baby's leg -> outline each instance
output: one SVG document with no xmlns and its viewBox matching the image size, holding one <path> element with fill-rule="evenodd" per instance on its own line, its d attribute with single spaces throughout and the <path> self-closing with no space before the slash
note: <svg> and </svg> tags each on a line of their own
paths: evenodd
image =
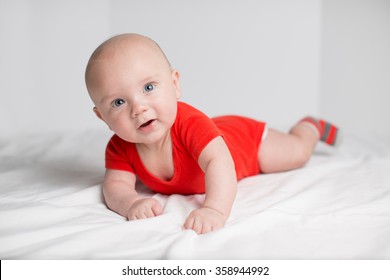
<svg viewBox="0 0 390 280">
<path fill-rule="evenodd" d="M 285 171 L 302 167 L 309 160 L 316 145 L 319 140 L 323 141 L 328 144 L 332 145 L 336 142 L 338 129 L 332 124 L 312 118 L 305 118 L 299 122 L 291 129 L 289 133 L 283 133 L 270 128 L 267 135 L 259 147 L 258 155 L 261 171 L 263 173 L 269 173 Z M 329 132 L 331 128 L 332 134 L 332 141 L 329 141 Z"/>
</svg>

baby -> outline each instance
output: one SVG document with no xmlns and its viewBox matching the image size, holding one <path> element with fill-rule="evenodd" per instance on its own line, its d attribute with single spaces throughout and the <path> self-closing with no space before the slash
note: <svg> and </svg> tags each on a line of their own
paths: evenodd
<svg viewBox="0 0 390 280">
<path fill-rule="evenodd" d="M 265 123 L 239 116 L 226 116 L 211 119 L 194 107 L 179 101 L 181 95 L 179 71 L 173 69 L 159 46 L 152 39 L 136 34 L 122 34 L 105 41 L 93 53 L 88 63 L 85 76 L 88 91 L 95 106 L 93 109 L 98 118 L 104 121 L 115 134 L 108 143 L 106 151 L 106 170 L 103 186 L 103 194 L 108 207 L 129 220 L 149 218 L 162 214 L 163 208 L 159 201 L 153 198 L 141 198 L 135 190 L 136 176 L 148 187 L 154 191 L 165 194 L 181 194 L 185 195 L 205 193 L 204 203 L 199 208 L 191 212 L 185 221 L 183 227 L 202 234 L 222 228 L 229 217 L 236 194 L 237 181 L 245 177 L 263 173 L 279 172 L 302 167 L 309 159 L 317 142 L 321 140 L 330 145 L 335 145 L 337 138 L 337 128 L 328 122 L 309 117 L 302 119 L 286 134 L 267 127 Z"/>
</svg>

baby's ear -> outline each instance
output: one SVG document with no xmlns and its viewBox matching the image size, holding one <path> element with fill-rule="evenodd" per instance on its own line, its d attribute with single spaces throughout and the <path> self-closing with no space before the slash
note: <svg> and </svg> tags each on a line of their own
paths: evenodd
<svg viewBox="0 0 390 280">
<path fill-rule="evenodd" d="M 97 108 L 95 107 L 94 106 L 93 110 L 96 116 L 100 119 L 104 121 L 104 120 L 101 115 Z"/>
<path fill-rule="evenodd" d="M 172 79 L 174 84 L 176 88 L 176 98 L 179 99 L 181 98 L 181 94 L 180 81 L 180 75 L 178 71 L 177 70 L 173 70 L 172 73 Z"/>
<path fill-rule="evenodd" d="M 110 130 L 112 130 L 111 128 L 103 118 L 101 114 L 95 106 L 93 109 L 93 110 L 96 116 L 100 119 L 105 123 L 106 123 Z"/>
</svg>

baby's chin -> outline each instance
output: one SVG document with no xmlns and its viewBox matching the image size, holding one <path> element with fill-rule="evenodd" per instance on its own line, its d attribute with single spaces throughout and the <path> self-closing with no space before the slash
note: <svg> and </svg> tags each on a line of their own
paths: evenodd
<svg viewBox="0 0 390 280">
<path fill-rule="evenodd" d="M 124 140 L 128 142 L 140 145 L 151 145 L 158 144 L 164 141 L 165 140 L 168 133 L 164 133 L 160 131 L 155 131 L 147 134 L 143 133 L 139 133 L 142 134 L 137 136 L 139 137 L 125 137 L 127 136 L 121 137 L 119 134 L 118 136 Z"/>
</svg>

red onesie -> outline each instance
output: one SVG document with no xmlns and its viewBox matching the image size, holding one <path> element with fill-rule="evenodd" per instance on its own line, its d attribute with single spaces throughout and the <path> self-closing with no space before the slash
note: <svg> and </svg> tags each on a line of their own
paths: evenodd
<svg viewBox="0 0 390 280">
<path fill-rule="evenodd" d="M 230 151 L 235 164 L 237 180 L 260 173 L 260 168 L 257 154 L 264 130 L 265 123 L 243 117 L 235 116 L 224 116 L 211 119 L 198 110 L 187 104 L 182 102 L 178 102 L 178 109 L 176 119 L 171 129 L 172 146 L 173 150 L 174 173 L 173 177 L 168 181 L 153 176 L 144 166 L 137 151 L 135 144 L 123 140 L 116 135 L 112 137 L 107 146 L 106 153 L 106 168 L 120 170 L 128 171 L 136 174 L 141 181 L 149 188 L 157 192 L 165 194 L 197 194 L 205 192 L 204 174 L 198 164 L 198 157 L 207 144 L 217 136 L 223 137 Z"/>
</svg>

